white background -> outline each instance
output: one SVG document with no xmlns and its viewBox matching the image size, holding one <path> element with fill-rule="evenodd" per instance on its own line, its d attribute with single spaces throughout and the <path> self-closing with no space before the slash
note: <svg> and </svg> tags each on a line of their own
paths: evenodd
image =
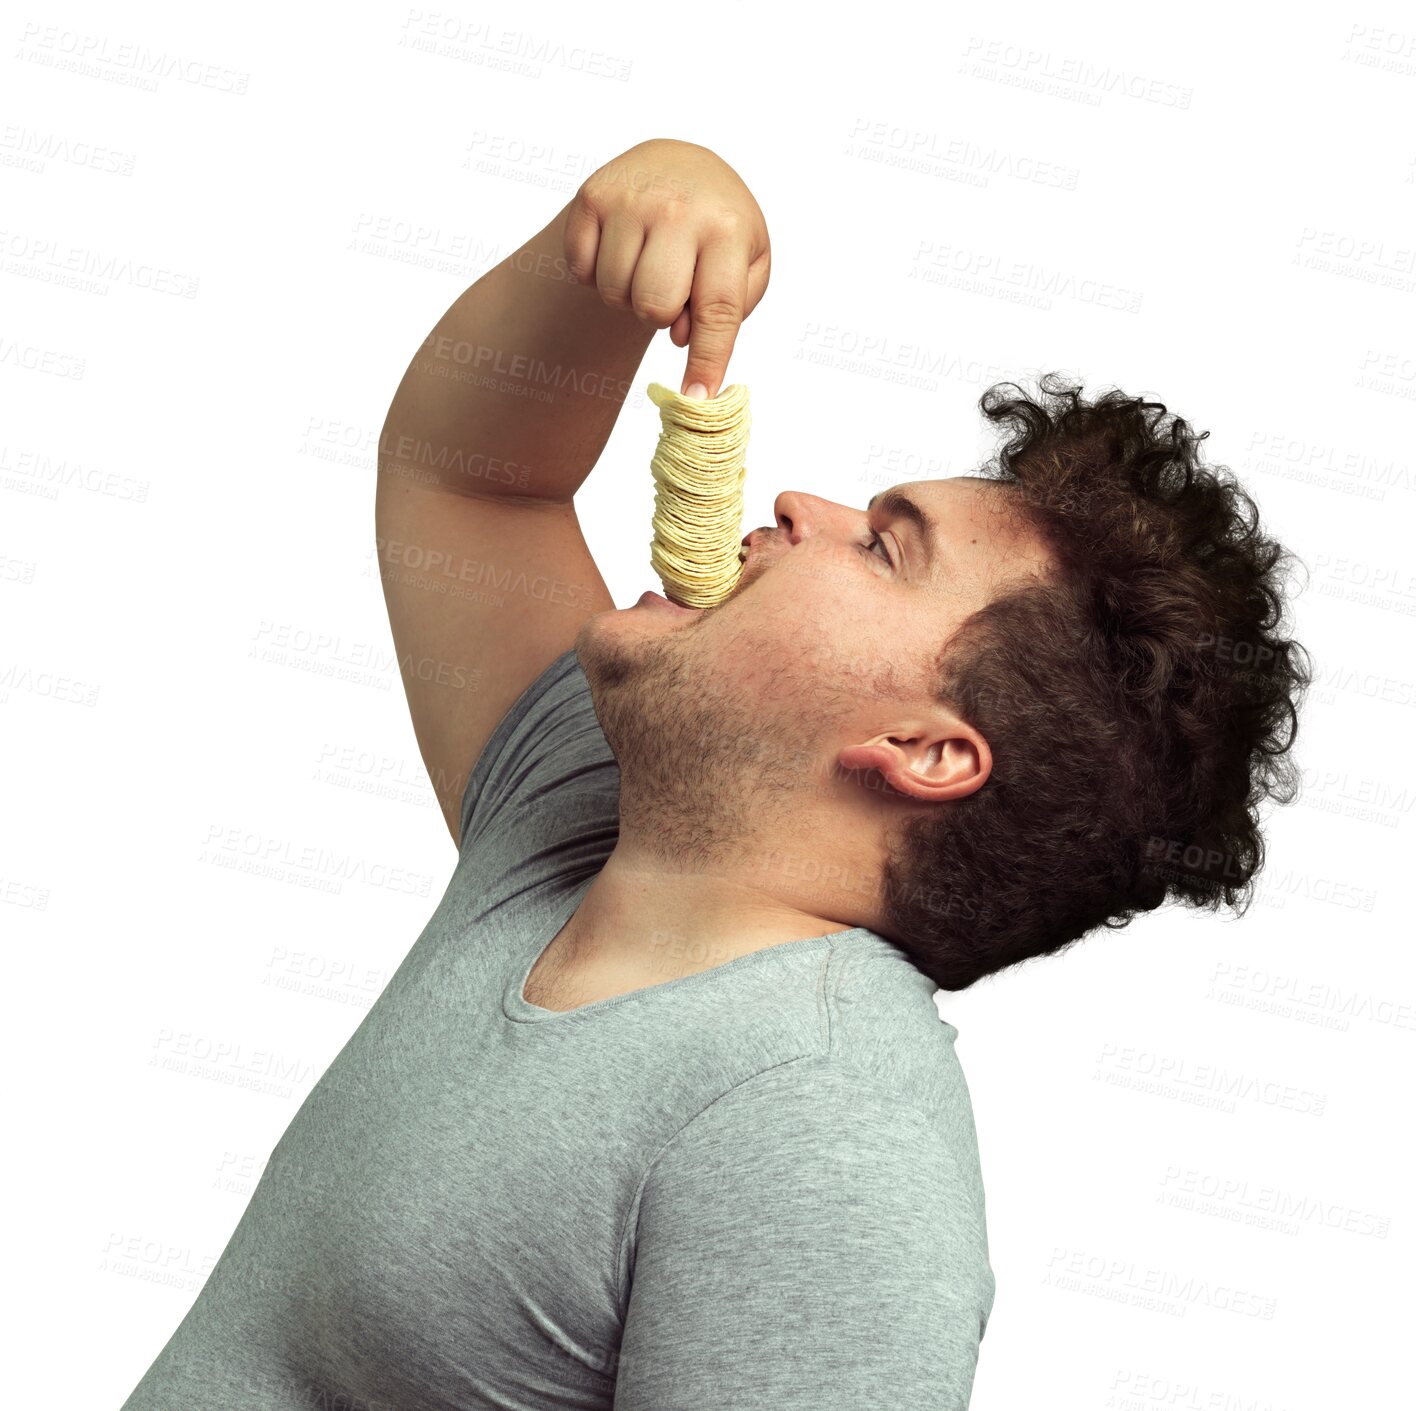
<svg viewBox="0 0 1416 1411">
<path fill-rule="evenodd" d="M 1412 1325 L 1410 873 L 1416 581 L 1408 551 L 1416 502 L 1416 25 L 1409 8 L 1362 2 L 1357 8 L 985 6 L 794 10 L 757 5 L 457 6 L 23 7 L 6 21 L 0 122 L 4 220 L 0 304 L 0 690 L 5 790 L 0 916 L 7 938 L 19 1331 L 10 1400 L 119 1405 L 180 1321 L 240 1217 L 272 1145 L 424 926 L 455 858 L 417 757 L 374 565 L 374 444 L 414 347 L 460 291 L 543 226 L 594 168 L 646 137 L 682 137 L 720 152 L 759 197 L 773 238 L 774 276 L 728 371 L 754 391 L 745 527 L 771 522 L 776 493 L 796 487 L 858 506 L 884 485 L 971 472 L 993 446 L 975 404 L 990 382 L 1056 369 L 1156 398 L 1210 434 L 1207 457 L 1236 471 L 1309 571 L 1296 622 L 1318 672 L 1299 738 L 1305 793 L 1270 823 L 1271 860 L 1254 906 L 1239 923 L 1168 910 L 937 1002 L 955 1025 L 976 1108 L 998 1293 L 974 1388 L 978 1409 L 1387 1406 L 1410 1378 L 1396 1356 Z M 660 333 L 579 506 L 593 550 L 618 605 L 648 588 L 654 379 L 677 386 L 685 356 Z M 240 871 L 251 850 L 319 862 Z"/>
</svg>

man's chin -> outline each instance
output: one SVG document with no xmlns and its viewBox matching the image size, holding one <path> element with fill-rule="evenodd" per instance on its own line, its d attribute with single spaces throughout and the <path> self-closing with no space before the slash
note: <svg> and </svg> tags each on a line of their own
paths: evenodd
<svg viewBox="0 0 1416 1411">
<path fill-rule="evenodd" d="M 671 640 L 694 632 L 732 603 L 746 584 L 739 583 L 725 600 L 711 607 L 688 611 L 668 602 L 639 600 L 627 608 L 612 608 L 591 616 L 582 623 L 573 644 L 589 676 L 591 660 L 598 666 L 603 684 L 613 684 L 635 670 L 649 665 L 666 651 Z"/>
<path fill-rule="evenodd" d="M 664 624 L 646 626 L 642 621 L 635 621 L 638 609 L 606 610 L 585 619 L 577 633 L 574 646 L 581 665 L 591 685 L 597 689 L 614 688 L 640 675 L 653 651 L 655 640 L 671 634 L 663 630 Z"/>
</svg>

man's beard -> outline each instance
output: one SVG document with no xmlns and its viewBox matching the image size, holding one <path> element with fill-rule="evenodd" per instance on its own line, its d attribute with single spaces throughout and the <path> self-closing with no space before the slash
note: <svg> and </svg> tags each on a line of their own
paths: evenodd
<svg viewBox="0 0 1416 1411">
<path fill-rule="evenodd" d="M 802 764 L 802 721 L 792 725 L 792 739 L 771 739 L 773 724 L 784 718 L 783 712 L 755 713 L 744 701 L 731 675 L 716 667 L 700 644 L 687 640 L 691 626 L 655 639 L 628 642 L 587 634 L 577 641 L 577 653 L 589 682 L 595 714 L 620 767 L 620 832 L 668 865 L 694 871 L 703 864 L 750 861 L 767 823 L 789 813 L 811 782 Z"/>
</svg>

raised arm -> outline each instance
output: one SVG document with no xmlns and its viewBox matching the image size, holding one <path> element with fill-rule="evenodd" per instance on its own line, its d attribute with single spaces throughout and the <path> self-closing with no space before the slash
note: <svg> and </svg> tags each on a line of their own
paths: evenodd
<svg viewBox="0 0 1416 1411">
<path fill-rule="evenodd" d="M 552 660 L 570 647 L 586 618 L 615 607 L 581 532 L 572 499 L 600 457 L 656 329 L 669 326 L 675 344 L 691 343 L 684 386 L 701 381 L 711 396 L 719 391 L 738 326 L 766 289 L 770 256 L 760 210 L 732 169 L 701 146 L 660 139 L 638 145 L 598 170 L 543 229 L 459 296 L 423 340 L 397 388 L 381 431 L 374 526 L 384 595 L 418 745 L 455 844 L 461 795 L 484 745 L 509 707 Z"/>
</svg>

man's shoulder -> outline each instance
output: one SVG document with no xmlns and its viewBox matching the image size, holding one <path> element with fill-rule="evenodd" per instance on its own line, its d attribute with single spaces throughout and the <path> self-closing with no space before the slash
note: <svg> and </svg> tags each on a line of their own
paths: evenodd
<svg viewBox="0 0 1416 1411">
<path fill-rule="evenodd" d="M 509 708 L 489 738 L 472 771 L 460 805 L 461 850 L 465 856 L 497 835 L 523 847 L 523 855 L 537 848 L 552 848 L 570 840 L 581 823 L 591 833 L 602 830 L 606 816 L 617 817 L 619 769 L 594 711 L 588 683 L 574 648 L 555 657 Z M 529 826 L 536 835 L 518 839 L 512 835 Z"/>
<path fill-rule="evenodd" d="M 966 1162 L 976 1162 L 976 1138 L 967 1083 L 955 1047 L 958 1030 L 942 1018 L 932 999 L 936 988 L 892 942 L 865 927 L 838 938 L 786 943 L 729 965 L 739 973 L 683 997 L 686 1007 L 666 1039 L 666 1061 L 681 1074 L 700 1073 L 702 1106 L 726 1104 L 722 1117 L 752 1125 L 760 1108 L 778 1113 L 798 1104 L 841 1114 L 863 1103 L 878 1111 L 896 1110 L 906 1123 L 911 1115 L 942 1134 Z"/>
</svg>

